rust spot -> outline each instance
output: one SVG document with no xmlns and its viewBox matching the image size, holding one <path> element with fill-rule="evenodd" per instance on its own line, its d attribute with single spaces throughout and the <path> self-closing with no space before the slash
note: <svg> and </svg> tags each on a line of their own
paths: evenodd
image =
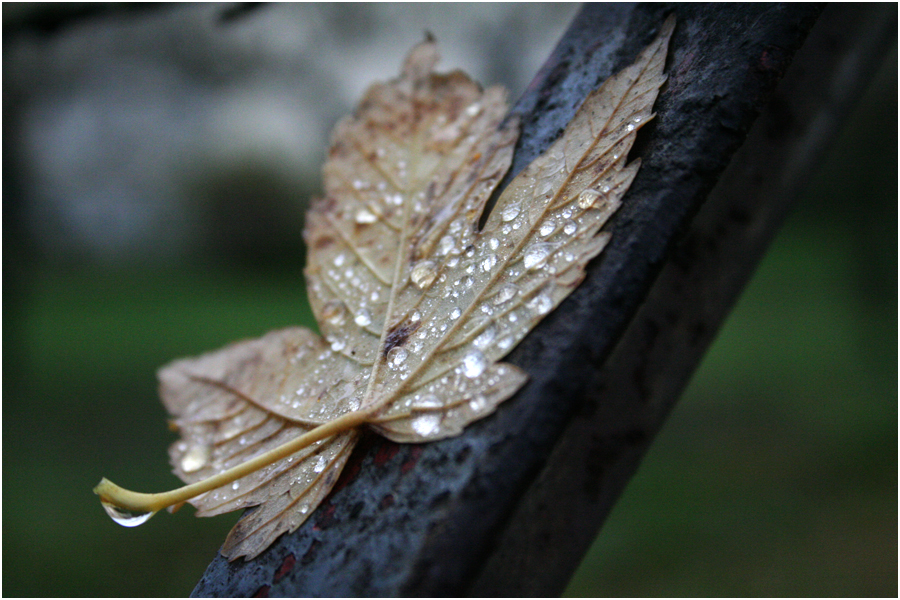
<svg viewBox="0 0 900 600">
<path fill-rule="evenodd" d="M 400 466 L 401 474 L 407 474 L 416 465 L 423 451 L 423 447 L 420 444 L 412 447 L 409 453 L 409 458 Z"/>
<path fill-rule="evenodd" d="M 300 561 L 302 565 L 306 565 L 313 561 L 315 557 L 316 552 L 321 545 L 321 541 L 317 540 L 313 540 L 308 550 L 303 556 Z"/>
<path fill-rule="evenodd" d="M 399 453 L 400 445 L 392 442 L 384 442 L 377 450 L 373 459 L 374 464 L 381 467 Z"/>
<path fill-rule="evenodd" d="M 329 528 L 335 521 L 336 506 L 332 503 L 329 502 L 327 506 L 320 507 L 318 513 L 319 515 L 314 526 L 311 528 L 315 531 L 320 531 Z"/>
<path fill-rule="evenodd" d="M 273 582 L 277 582 L 290 572 L 296 564 L 296 560 L 293 554 L 291 553 L 286 556 L 281 565 L 274 575 L 273 578 Z"/>
</svg>

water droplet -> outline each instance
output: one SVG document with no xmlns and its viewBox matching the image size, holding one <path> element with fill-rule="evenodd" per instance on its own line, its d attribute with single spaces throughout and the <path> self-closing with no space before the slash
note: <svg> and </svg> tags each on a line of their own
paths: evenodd
<svg viewBox="0 0 900 600">
<path fill-rule="evenodd" d="M 410 315 L 409 318 L 411 322 L 417 322 L 421 321 L 421 314 L 418 310 L 414 310 Z"/>
<path fill-rule="evenodd" d="M 374 223 L 378 217 L 372 212 L 365 208 L 363 208 L 356 212 L 355 221 L 360 224 L 365 224 Z"/>
<path fill-rule="evenodd" d="M 435 433 L 439 430 L 441 419 L 441 415 L 437 413 L 426 413 L 418 416 L 411 422 L 411 426 L 414 431 L 420 435 L 425 436 L 431 435 Z"/>
<path fill-rule="evenodd" d="M 396 206 L 400 206 L 403 202 L 403 197 L 399 194 L 395 194 L 391 195 L 388 195 L 385 199 L 387 203 L 392 204 Z"/>
<path fill-rule="evenodd" d="M 454 320 L 458 319 L 461 315 L 461 311 L 458 307 L 454 307 L 451 311 L 449 315 L 450 319 Z"/>
<path fill-rule="evenodd" d="M 484 372 L 487 367 L 487 360 L 483 354 L 478 350 L 474 350 L 465 356 L 462 363 L 463 373 L 467 378 L 474 378 L 478 377 Z"/>
<path fill-rule="evenodd" d="M 636 126 L 632 123 L 630 123 L 626 125 L 626 129 L 629 133 L 630 132 L 634 131 L 635 127 Z"/>
<path fill-rule="evenodd" d="M 305 514 L 309 512 L 310 508 L 308 504 L 304 504 L 300 506 L 299 510 L 301 514 Z"/>
<path fill-rule="evenodd" d="M 642 119 L 640 116 L 636 116 L 632 119 L 635 124 L 641 123 Z"/>
<path fill-rule="evenodd" d="M 503 350 L 509 349 L 513 343 L 513 339 L 510 335 L 497 341 L 497 347 Z"/>
<path fill-rule="evenodd" d="M 239 489 L 240 485 L 241 484 L 237 481 L 236 481 L 231 485 L 232 490 L 236 491 Z"/>
<path fill-rule="evenodd" d="M 539 229 L 539 234 L 543 237 L 547 237 L 554 233 L 556 229 L 556 223 L 551 219 L 541 225 Z"/>
<path fill-rule="evenodd" d="M 331 350 L 335 352 L 339 352 L 344 349 L 346 345 L 345 341 L 337 338 L 336 338 L 331 341 Z"/>
<path fill-rule="evenodd" d="M 372 321 L 371 313 L 367 309 L 363 308 L 355 315 L 354 321 L 358 326 L 363 327 L 370 325 Z"/>
<path fill-rule="evenodd" d="M 180 465 L 183 472 L 190 473 L 197 471 L 207 465 L 210 457 L 210 446 L 200 444 L 192 447 L 182 456 Z"/>
<path fill-rule="evenodd" d="M 343 323 L 345 319 L 345 308 L 343 302 L 339 300 L 330 300 L 324 304 L 322 311 L 323 318 L 328 322 L 335 325 L 339 325 Z"/>
<path fill-rule="evenodd" d="M 472 398 L 469 402 L 469 409 L 475 412 L 479 412 L 483 410 L 487 407 L 487 400 L 483 395 L 479 395 Z"/>
<path fill-rule="evenodd" d="M 527 304 L 527 307 L 535 313 L 539 315 L 544 315 L 550 312 L 553 307 L 553 302 L 551 297 L 546 294 L 542 293 L 532 298 Z"/>
<path fill-rule="evenodd" d="M 414 285 L 420 289 L 424 289 L 432 284 L 437 274 L 434 262 L 426 260 L 418 262 L 412 270 L 410 277 Z"/>
<path fill-rule="evenodd" d="M 598 191 L 591 189 L 587 189 L 580 193 L 577 200 L 578 206 L 583 209 L 587 209 L 592 207 L 600 197 L 601 195 Z"/>
<path fill-rule="evenodd" d="M 343 254 L 338 254 L 333 260 L 333 264 L 337 267 L 339 267 L 343 265 L 346 259 L 345 255 Z"/>
<path fill-rule="evenodd" d="M 492 250 L 497 250 L 499 246 L 499 240 L 496 238 L 492 237 L 488 239 L 488 247 Z"/>
<path fill-rule="evenodd" d="M 431 394 L 427 394 L 423 396 L 414 398 L 411 404 L 417 408 L 439 408 L 443 405 L 438 396 Z"/>
<path fill-rule="evenodd" d="M 554 250 L 554 245 L 547 243 L 534 243 L 527 248 L 524 255 L 523 262 L 526 269 L 533 270 L 543 266 Z"/>
<path fill-rule="evenodd" d="M 120 525 L 127 527 L 136 527 L 148 521 L 155 513 L 155 511 L 146 512 L 140 511 L 135 511 L 123 508 L 101 499 L 101 503 L 104 509 L 113 521 Z"/>
<path fill-rule="evenodd" d="M 321 473 L 325 469 L 327 462 L 324 456 L 319 455 L 316 463 L 313 467 L 313 471 L 316 473 Z"/>
<path fill-rule="evenodd" d="M 493 325 L 490 325 L 473 340 L 473 344 L 480 349 L 484 349 L 489 346 L 496 336 L 497 330 Z"/>
<path fill-rule="evenodd" d="M 443 256 L 451 253 L 455 251 L 455 241 L 453 237 L 449 235 L 445 235 L 439 242 L 438 247 L 438 254 Z"/>
<path fill-rule="evenodd" d="M 496 305 L 502 304 L 512 299 L 518 294 L 519 290 L 517 286 L 511 283 L 506 283 L 501 286 L 493 299 L 493 303 Z"/>
<path fill-rule="evenodd" d="M 568 220 L 564 225 L 563 230 L 566 235 L 573 235 L 578 231 L 578 226 L 576 222 L 572 220 Z"/>
<path fill-rule="evenodd" d="M 490 272 L 497 263 L 497 259 L 495 255 L 490 254 L 483 259 L 481 263 L 481 267 L 484 272 Z"/>
<path fill-rule="evenodd" d="M 367 184 L 364 182 L 360 180 L 354 180 L 352 184 L 355 189 L 360 190 L 364 188 Z"/>
<path fill-rule="evenodd" d="M 475 117 L 481 112 L 482 108 L 480 102 L 475 102 L 467 107 L 465 110 L 466 115 L 471 117 Z"/>
<path fill-rule="evenodd" d="M 521 207 L 519 203 L 514 203 L 510 204 L 507 204 L 502 210 L 500 214 L 502 222 L 507 222 L 511 221 L 517 217 L 520 213 Z"/>
<path fill-rule="evenodd" d="M 387 357 L 388 362 L 392 369 L 396 369 L 400 367 L 408 357 L 408 351 L 401 347 L 394 347 L 388 352 Z"/>
</svg>

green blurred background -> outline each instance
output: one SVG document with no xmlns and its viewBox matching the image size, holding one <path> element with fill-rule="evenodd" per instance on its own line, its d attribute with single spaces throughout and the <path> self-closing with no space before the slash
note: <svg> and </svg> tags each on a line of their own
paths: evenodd
<svg viewBox="0 0 900 600">
<path fill-rule="evenodd" d="M 819 596 L 897 596 L 897 57 L 895 48 L 843 130 L 840 139 L 771 248 L 682 399 L 567 589 L 569 596 Z M 297 235 L 270 240 L 262 248 L 240 238 L 244 212 L 224 216 L 232 203 L 264 193 L 283 211 L 301 189 L 316 190 L 319 181 L 286 181 L 251 162 L 245 169 L 229 170 L 198 193 L 200 209 L 216 215 L 217 236 L 171 260 L 101 260 L 86 252 L 45 250 L 28 227 L 9 220 L 28 213 L 28 207 L 4 204 L 3 453 L 3 594 L 9 596 L 164 596 L 189 594 L 238 515 L 195 520 L 189 508 L 130 530 L 115 525 L 105 516 L 90 489 L 102 475 L 133 489 L 157 492 L 179 484 L 169 472 L 165 449 L 173 439 L 157 396 L 154 370 L 166 362 L 291 324 L 312 325 L 301 273 L 303 258 Z"/>
</svg>

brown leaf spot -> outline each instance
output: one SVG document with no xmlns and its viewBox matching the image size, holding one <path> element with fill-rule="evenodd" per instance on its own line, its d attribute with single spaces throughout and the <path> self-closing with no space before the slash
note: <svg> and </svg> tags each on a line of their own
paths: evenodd
<svg viewBox="0 0 900 600">
<path fill-rule="evenodd" d="M 415 323 L 404 322 L 404 323 L 395 325 L 387 334 L 382 352 L 382 356 L 386 356 L 393 348 L 401 346 L 406 343 L 411 334 L 415 332 L 419 327 L 419 323 Z"/>
</svg>

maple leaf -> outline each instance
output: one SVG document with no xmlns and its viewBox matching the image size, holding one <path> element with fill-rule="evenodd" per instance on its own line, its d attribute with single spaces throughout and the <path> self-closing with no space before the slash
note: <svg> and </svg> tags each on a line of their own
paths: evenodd
<svg viewBox="0 0 900 600">
<path fill-rule="evenodd" d="M 675 23 L 671 17 L 636 61 L 588 96 L 561 137 L 507 186 L 480 231 L 478 225 L 488 199 L 509 168 L 518 131 L 516 119 L 502 120 L 507 111 L 503 89 L 482 89 L 462 72 L 435 74 L 436 46 L 429 40 L 411 50 L 399 78 L 370 88 L 354 115 L 337 124 L 324 171 L 325 195 L 309 209 L 305 233 L 308 249 L 307 281 L 311 304 L 322 336 L 303 328 L 284 329 L 201 356 L 176 361 L 160 369 L 161 397 L 181 438 L 169 451 L 176 475 L 190 485 L 162 494 L 137 494 L 104 480 L 95 488 L 110 516 L 124 525 L 138 525 L 163 508 L 192 503 L 202 517 L 258 505 L 233 528 L 221 550 L 229 558 L 258 556 L 282 533 L 296 530 L 330 491 L 357 440 L 360 427 L 367 426 L 396 442 L 425 442 L 458 435 L 467 424 L 484 417 L 527 382 L 522 369 L 499 361 L 583 280 L 587 262 L 601 252 L 610 237 L 600 229 L 618 207 L 641 162 L 625 163 L 637 131 L 653 117 L 652 107 L 662 83 L 667 44 Z"/>
</svg>

